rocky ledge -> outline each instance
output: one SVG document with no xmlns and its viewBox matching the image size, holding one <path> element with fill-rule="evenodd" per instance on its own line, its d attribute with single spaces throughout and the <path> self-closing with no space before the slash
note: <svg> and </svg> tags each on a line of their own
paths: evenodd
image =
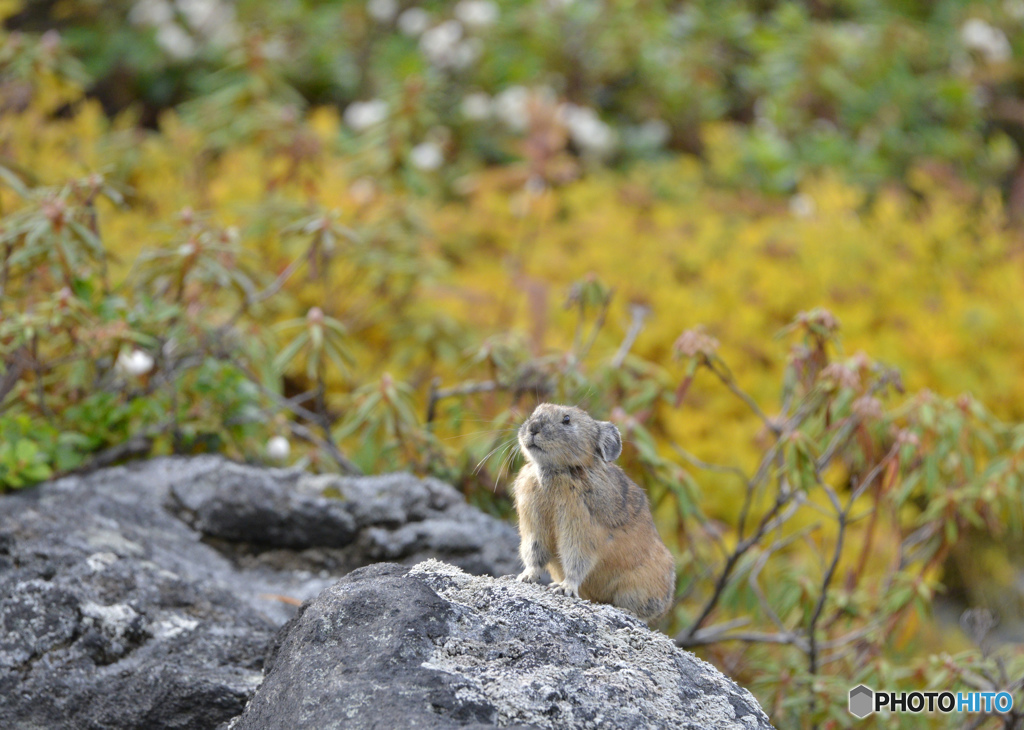
<svg viewBox="0 0 1024 730">
<path fill-rule="evenodd" d="M 306 727 L 319 729 L 493 727 L 578 728 L 647 728 L 747 730 L 772 727 L 752 695 L 690 653 L 676 648 L 670 639 L 618 609 L 558 595 L 541 586 L 520 584 L 510 577 L 498 579 L 471 576 L 453 566 L 432 559 L 412 568 L 384 563 L 355 571 L 306 604 L 282 631 L 266 665 L 266 678 L 232 730 Z"/>
<path fill-rule="evenodd" d="M 213 457 L 159 459 L 56 481 L 0 498 L 0 728 L 213 728 L 237 716 L 262 680 L 262 661 L 278 627 L 295 613 L 296 607 L 353 569 L 385 559 L 412 564 L 436 556 L 475 572 L 499 575 L 518 570 L 518 539 L 514 528 L 467 505 L 452 486 L 403 474 L 363 478 L 316 476 L 297 471 L 247 467 Z"/>
<path fill-rule="evenodd" d="M 244 466 L 213 457 L 159 459 L 49 483 L 0 499 L 0 728 L 124 728 L 469 727 L 473 726 L 739 728 L 771 727 L 752 697 L 721 674 L 618 609 L 567 598 L 505 577 L 519 570 L 515 529 L 468 506 L 455 489 L 438 481 L 401 474 L 354 479 Z"/>
</svg>

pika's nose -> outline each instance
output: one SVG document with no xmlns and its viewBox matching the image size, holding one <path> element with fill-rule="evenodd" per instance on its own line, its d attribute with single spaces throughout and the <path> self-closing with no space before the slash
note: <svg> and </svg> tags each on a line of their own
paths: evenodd
<svg viewBox="0 0 1024 730">
<path fill-rule="evenodd" d="M 541 424 L 537 421 L 529 422 L 528 428 L 529 432 L 534 435 L 540 432 L 541 428 Z"/>
</svg>

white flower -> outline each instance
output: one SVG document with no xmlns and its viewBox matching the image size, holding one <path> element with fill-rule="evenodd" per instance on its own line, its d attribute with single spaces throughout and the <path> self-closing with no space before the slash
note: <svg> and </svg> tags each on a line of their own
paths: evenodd
<svg viewBox="0 0 1024 730">
<path fill-rule="evenodd" d="M 170 3 L 165 0 L 140 0 L 130 9 L 128 17 L 130 22 L 136 25 L 153 26 L 160 26 L 173 20 L 174 11 Z"/>
<path fill-rule="evenodd" d="M 150 372 L 154 365 L 154 360 L 152 356 L 145 352 L 138 349 L 134 349 L 130 352 L 123 350 L 119 354 L 114 367 L 122 374 L 130 376 L 139 376 L 144 375 Z"/>
<path fill-rule="evenodd" d="M 287 438 L 278 435 L 272 437 L 267 441 L 266 450 L 268 456 L 272 459 L 280 461 L 287 459 L 290 453 L 290 444 Z"/>
<path fill-rule="evenodd" d="M 176 4 L 189 26 L 195 29 L 201 29 L 217 15 L 219 10 L 219 3 L 215 0 L 176 0 Z"/>
<path fill-rule="evenodd" d="M 661 148 L 669 141 L 671 134 L 671 129 L 667 122 L 660 119 L 651 119 L 644 122 L 636 128 L 635 132 L 638 143 L 642 146 L 650 148 Z"/>
<path fill-rule="evenodd" d="M 288 46 L 285 40 L 280 37 L 274 37 L 268 39 L 263 42 L 261 50 L 263 58 L 276 61 L 285 59 L 288 55 Z"/>
<path fill-rule="evenodd" d="M 1003 8 L 1007 15 L 1017 21 L 1021 21 L 1024 20 L 1024 0 L 1004 0 L 1003 4 Z"/>
<path fill-rule="evenodd" d="M 1012 55 L 1012 49 L 1004 32 L 979 18 L 970 18 L 960 27 L 960 37 L 963 44 L 970 50 L 978 52 L 990 62 L 994 63 L 1008 61 Z"/>
<path fill-rule="evenodd" d="M 446 66 L 451 65 L 456 48 L 463 35 L 462 25 L 456 20 L 448 20 L 423 33 L 420 40 L 420 48 L 430 61 L 438 66 Z"/>
<path fill-rule="evenodd" d="M 469 38 L 456 45 L 449 62 L 452 67 L 459 69 L 467 68 L 477 61 L 482 54 L 483 50 L 483 42 L 478 38 Z"/>
<path fill-rule="evenodd" d="M 986 46 L 990 38 L 991 26 L 983 20 L 978 18 L 971 18 L 964 22 L 960 29 L 960 37 L 963 44 L 969 48 L 980 50 Z"/>
<path fill-rule="evenodd" d="M 816 205 L 812 197 L 804 193 L 797 193 L 790 198 L 788 206 L 791 214 L 796 217 L 806 219 L 812 217 L 816 211 Z"/>
<path fill-rule="evenodd" d="M 513 86 L 504 90 L 495 97 L 493 106 L 495 115 L 507 126 L 514 131 L 524 131 L 529 123 L 529 113 L 528 109 L 529 97 L 529 92 L 524 86 Z"/>
<path fill-rule="evenodd" d="M 378 124 L 386 119 L 388 112 L 387 104 L 382 99 L 372 99 L 374 100 L 353 102 L 346 108 L 343 116 L 345 121 L 353 130 L 360 132 Z"/>
<path fill-rule="evenodd" d="M 462 115 L 467 119 L 474 121 L 481 121 L 490 117 L 492 110 L 492 104 L 491 99 L 486 93 L 480 92 L 474 92 L 463 98 L 460 107 Z"/>
<path fill-rule="evenodd" d="M 398 18 L 397 23 L 399 30 L 404 34 L 411 37 L 419 36 L 428 28 L 430 20 L 429 12 L 417 7 L 413 7 L 401 13 Z"/>
<path fill-rule="evenodd" d="M 499 7 L 490 0 L 462 0 L 455 7 L 454 12 L 457 19 L 470 29 L 479 30 L 495 25 L 499 17 Z"/>
<path fill-rule="evenodd" d="M 238 43 L 241 37 L 239 28 L 235 21 L 235 14 L 234 5 L 219 5 L 213 19 L 202 29 L 207 41 L 216 46 L 228 46 Z"/>
<path fill-rule="evenodd" d="M 559 115 L 569 132 L 571 138 L 583 151 L 598 154 L 605 154 L 613 148 L 615 143 L 615 134 L 611 127 L 604 123 L 593 109 L 572 104 L 564 104 L 559 111 Z"/>
<path fill-rule="evenodd" d="M 196 46 L 191 36 L 177 24 L 172 22 L 161 25 L 157 30 L 156 35 L 157 44 L 172 57 L 176 59 L 184 59 L 192 57 L 196 51 Z"/>
<path fill-rule="evenodd" d="M 437 170 L 443 164 L 443 154 L 440 148 L 434 142 L 424 142 L 413 147 L 409 154 L 409 159 L 412 165 L 420 170 L 429 171 Z"/>
<path fill-rule="evenodd" d="M 398 10 L 398 4 L 396 0 L 368 0 L 366 7 L 369 14 L 377 21 L 381 23 L 387 23 L 393 20 Z"/>
</svg>

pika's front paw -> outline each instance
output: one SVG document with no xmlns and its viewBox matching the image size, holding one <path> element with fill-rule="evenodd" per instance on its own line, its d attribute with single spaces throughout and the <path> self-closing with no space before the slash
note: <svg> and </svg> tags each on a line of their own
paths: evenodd
<svg viewBox="0 0 1024 730">
<path fill-rule="evenodd" d="M 554 582 L 549 586 L 554 592 L 571 597 L 579 598 L 579 586 L 569 584 L 564 581 L 562 582 Z"/>
<path fill-rule="evenodd" d="M 541 578 L 541 572 L 528 569 L 522 572 L 517 578 L 517 582 L 530 583 L 538 583 Z"/>
</svg>

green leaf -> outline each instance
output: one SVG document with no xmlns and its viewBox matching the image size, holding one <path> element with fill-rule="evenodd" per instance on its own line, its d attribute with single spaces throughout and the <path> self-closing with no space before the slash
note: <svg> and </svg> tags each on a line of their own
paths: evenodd
<svg viewBox="0 0 1024 730">
<path fill-rule="evenodd" d="M 35 443 L 26 439 L 21 439 L 15 443 L 15 457 L 18 461 L 26 463 L 33 461 L 38 453 L 38 449 Z"/>
<path fill-rule="evenodd" d="M 283 373 L 295 358 L 298 353 L 307 343 L 309 339 L 308 331 L 302 331 L 274 358 L 273 363 L 274 370 L 279 373 Z"/>
<path fill-rule="evenodd" d="M 100 259 L 105 255 L 105 251 L 101 241 L 90 229 L 79 221 L 75 220 L 69 220 L 68 225 L 81 241 L 85 243 L 88 248 L 95 257 Z"/>
<path fill-rule="evenodd" d="M 24 198 L 28 196 L 29 190 L 17 175 L 7 167 L 0 165 L 0 180 L 17 193 L 20 197 Z"/>
</svg>

